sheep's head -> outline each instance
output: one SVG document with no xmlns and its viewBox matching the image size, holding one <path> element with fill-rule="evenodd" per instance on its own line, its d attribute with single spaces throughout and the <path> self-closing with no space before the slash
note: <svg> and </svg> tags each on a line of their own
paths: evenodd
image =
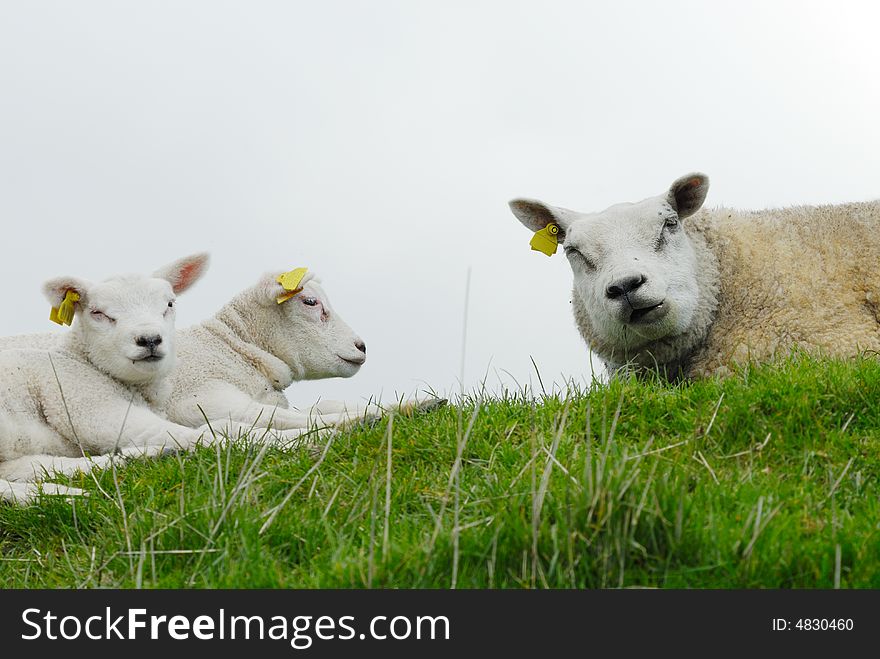
<svg viewBox="0 0 880 659">
<path fill-rule="evenodd" d="M 699 294 L 697 259 L 683 220 L 699 210 L 707 194 L 709 182 L 705 174 L 693 173 L 677 179 L 666 193 L 639 202 L 618 204 L 598 213 L 581 213 L 551 206 L 535 200 L 519 199 L 509 202 L 513 213 L 529 230 L 538 231 L 553 223 L 559 227 L 557 237 L 573 270 L 573 304 L 579 329 L 600 357 L 613 363 L 622 363 L 647 346 L 687 332 L 698 308 Z"/>
<path fill-rule="evenodd" d="M 174 367 L 175 353 L 175 298 L 198 280 L 207 269 L 208 254 L 198 254 L 179 260 L 160 269 L 151 276 L 137 275 L 119 275 L 97 283 L 74 277 L 60 277 L 44 283 L 44 293 L 55 308 L 59 306 L 71 290 L 80 297 L 75 303 L 74 338 L 84 355 L 99 369 L 126 384 L 147 384 L 168 376 Z"/>
<path fill-rule="evenodd" d="M 313 274 L 308 272 L 299 282 L 294 292 L 286 289 L 278 282 L 279 273 L 267 274 L 253 290 L 266 317 L 258 321 L 269 351 L 287 364 L 292 370 L 296 379 L 303 380 L 354 376 L 366 360 L 366 345 L 333 309 L 326 294 Z"/>
</svg>

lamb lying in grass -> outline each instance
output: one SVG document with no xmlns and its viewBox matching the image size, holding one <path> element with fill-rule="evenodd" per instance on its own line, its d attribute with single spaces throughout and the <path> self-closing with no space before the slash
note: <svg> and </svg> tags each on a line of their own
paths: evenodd
<svg viewBox="0 0 880 659">
<path fill-rule="evenodd" d="M 841 358 L 880 348 L 880 202 L 745 212 L 722 208 L 699 211 L 710 185 L 706 175 L 695 173 L 677 179 L 666 193 L 635 203 L 618 204 L 598 213 L 581 213 L 522 198 L 509 202 L 514 215 L 530 230 L 538 233 L 534 248 L 553 252 L 557 241 L 561 242 L 574 274 L 573 307 L 576 323 L 585 341 L 613 370 L 627 364 L 668 376 L 700 377 L 729 374 L 732 365 L 767 360 L 796 348 Z"/>
<path fill-rule="evenodd" d="M 209 419 L 215 427 L 226 420 L 262 425 L 269 424 L 278 429 L 303 429 L 315 426 L 336 426 L 376 418 L 384 412 L 377 404 L 361 405 L 336 402 L 323 402 L 303 412 L 292 411 L 283 392 L 293 381 L 353 376 L 366 361 L 366 345 L 333 309 L 326 294 L 313 275 L 301 267 L 289 273 L 268 273 L 255 285 L 238 294 L 209 320 L 178 332 L 179 363 L 168 413 L 169 418 L 179 423 L 194 426 Z M 430 401 L 404 406 L 404 412 L 415 406 L 424 409 L 443 401 Z"/>
<path fill-rule="evenodd" d="M 186 448 L 214 439 L 206 425 L 196 429 L 170 422 L 155 412 L 165 407 L 172 390 L 171 376 L 175 359 L 175 296 L 189 288 L 204 273 L 208 256 L 196 255 L 176 262 L 149 277 L 136 275 L 118 276 L 97 284 L 71 277 L 49 280 L 43 289 L 61 320 L 74 323 L 72 329 L 49 350 L 21 348 L 0 351 L 0 498 L 22 502 L 33 500 L 39 489 L 32 484 L 48 473 L 72 474 L 107 465 L 117 450 L 123 457 L 158 454 L 169 448 Z M 277 433 L 274 437 L 287 442 L 302 435 L 303 430 Z M 59 494 L 78 494 L 77 489 L 54 486 L 49 489 Z M 248 431 L 249 425 L 230 423 L 230 432 Z"/>
</svg>

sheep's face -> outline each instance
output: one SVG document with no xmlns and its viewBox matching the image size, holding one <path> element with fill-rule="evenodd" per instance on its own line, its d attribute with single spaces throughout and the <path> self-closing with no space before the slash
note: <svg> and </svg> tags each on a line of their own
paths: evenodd
<svg viewBox="0 0 880 659">
<path fill-rule="evenodd" d="M 78 332 L 86 355 L 98 368 L 124 382 L 138 384 L 168 376 L 174 364 L 175 296 L 169 283 L 165 280 L 139 276 L 116 277 L 87 288 L 82 300 L 84 304 L 78 322 Z"/>
<path fill-rule="evenodd" d="M 647 345 L 688 331 L 698 306 L 699 293 L 696 257 L 682 220 L 698 210 L 708 190 L 708 178 L 701 174 L 691 174 L 676 181 L 667 194 L 646 199 L 640 202 L 619 204 L 597 213 L 582 213 L 551 207 L 536 201 L 518 200 L 511 202 L 511 209 L 524 224 L 535 232 L 550 223 L 558 224 L 560 242 L 573 271 L 573 303 L 580 330 L 602 357 L 616 362 Z"/>
<path fill-rule="evenodd" d="M 310 273 L 301 281 L 302 290 L 279 305 L 276 301 L 277 297 L 284 292 L 272 276 L 268 276 L 261 287 L 264 302 L 268 304 L 274 314 L 274 320 L 269 323 L 270 329 L 269 345 L 271 352 L 291 367 L 297 379 L 320 379 L 334 377 L 352 377 L 366 361 L 366 345 L 333 309 L 326 294 L 318 282 Z"/>
<path fill-rule="evenodd" d="M 174 263 L 151 276 L 125 275 L 114 277 L 99 283 L 92 283 L 74 278 L 60 278 L 46 283 L 45 292 L 54 306 L 71 290 L 81 296 L 76 305 L 74 327 L 76 341 L 83 353 L 95 367 L 124 383 L 138 385 L 153 383 L 168 376 L 174 367 L 175 353 L 175 302 L 177 294 L 189 288 L 206 270 L 207 255 L 196 255 Z"/>
</svg>

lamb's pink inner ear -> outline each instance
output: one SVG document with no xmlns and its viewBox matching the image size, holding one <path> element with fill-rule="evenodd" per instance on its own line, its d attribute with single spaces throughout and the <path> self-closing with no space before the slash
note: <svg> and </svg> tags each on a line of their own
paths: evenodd
<svg viewBox="0 0 880 659">
<path fill-rule="evenodd" d="M 207 267 L 208 261 L 208 254 L 201 254 L 199 255 L 183 259 L 172 266 L 167 270 L 165 278 L 171 283 L 173 291 L 177 294 L 181 293 L 193 285 L 204 273 Z"/>
<path fill-rule="evenodd" d="M 190 263 L 183 266 L 180 271 L 178 279 L 178 283 L 174 290 L 178 293 L 177 288 L 188 288 L 194 280 L 198 273 L 200 272 L 201 268 L 197 263 Z"/>
</svg>

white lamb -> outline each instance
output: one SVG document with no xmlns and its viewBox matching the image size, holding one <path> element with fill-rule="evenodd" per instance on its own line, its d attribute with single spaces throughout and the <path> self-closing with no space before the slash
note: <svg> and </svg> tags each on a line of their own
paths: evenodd
<svg viewBox="0 0 880 659">
<path fill-rule="evenodd" d="M 268 273 L 254 286 L 242 291 L 208 320 L 178 332 L 179 363 L 168 413 L 169 418 L 179 423 L 194 426 L 203 422 L 206 416 L 214 425 L 229 418 L 235 422 L 264 424 L 270 420 L 273 427 L 281 429 L 304 429 L 315 425 L 332 426 L 382 415 L 379 406 L 324 402 L 303 412 L 292 411 L 283 390 L 295 381 L 336 377 L 352 377 L 366 361 L 366 345 L 333 309 L 325 292 L 311 273 L 298 269 L 287 273 Z M 295 276 L 290 284 L 284 276 Z"/>
<path fill-rule="evenodd" d="M 195 429 L 168 421 L 155 412 L 164 408 L 171 393 L 175 357 L 174 296 L 190 287 L 204 273 L 208 255 L 197 255 L 177 261 L 149 277 L 137 275 L 118 276 L 97 284 L 71 277 L 48 281 L 43 289 L 55 309 L 73 305 L 73 329 L 48 350 L 20 348 L 0 351 L 0 498 L 21 503 L 32 500 L 40 489 L 33 484 L 47 474 L 84 472 L 108 464 L 117 450 L 123 457 L 159 454 L 167 448 L 189 448 L 200 442 L 214 439 L 206 425 Z M 271 438 L 287 441 L 300 437 L 305 431 L 276 432 Z M 62 494 L 78 494 L 77 489 L 51 485 L 46 491 Z M 249 424 L 228 424 L 229 432 L 247 432 Z M 37 335 L 31 345 L 46 340 Z"/>
</svg>

